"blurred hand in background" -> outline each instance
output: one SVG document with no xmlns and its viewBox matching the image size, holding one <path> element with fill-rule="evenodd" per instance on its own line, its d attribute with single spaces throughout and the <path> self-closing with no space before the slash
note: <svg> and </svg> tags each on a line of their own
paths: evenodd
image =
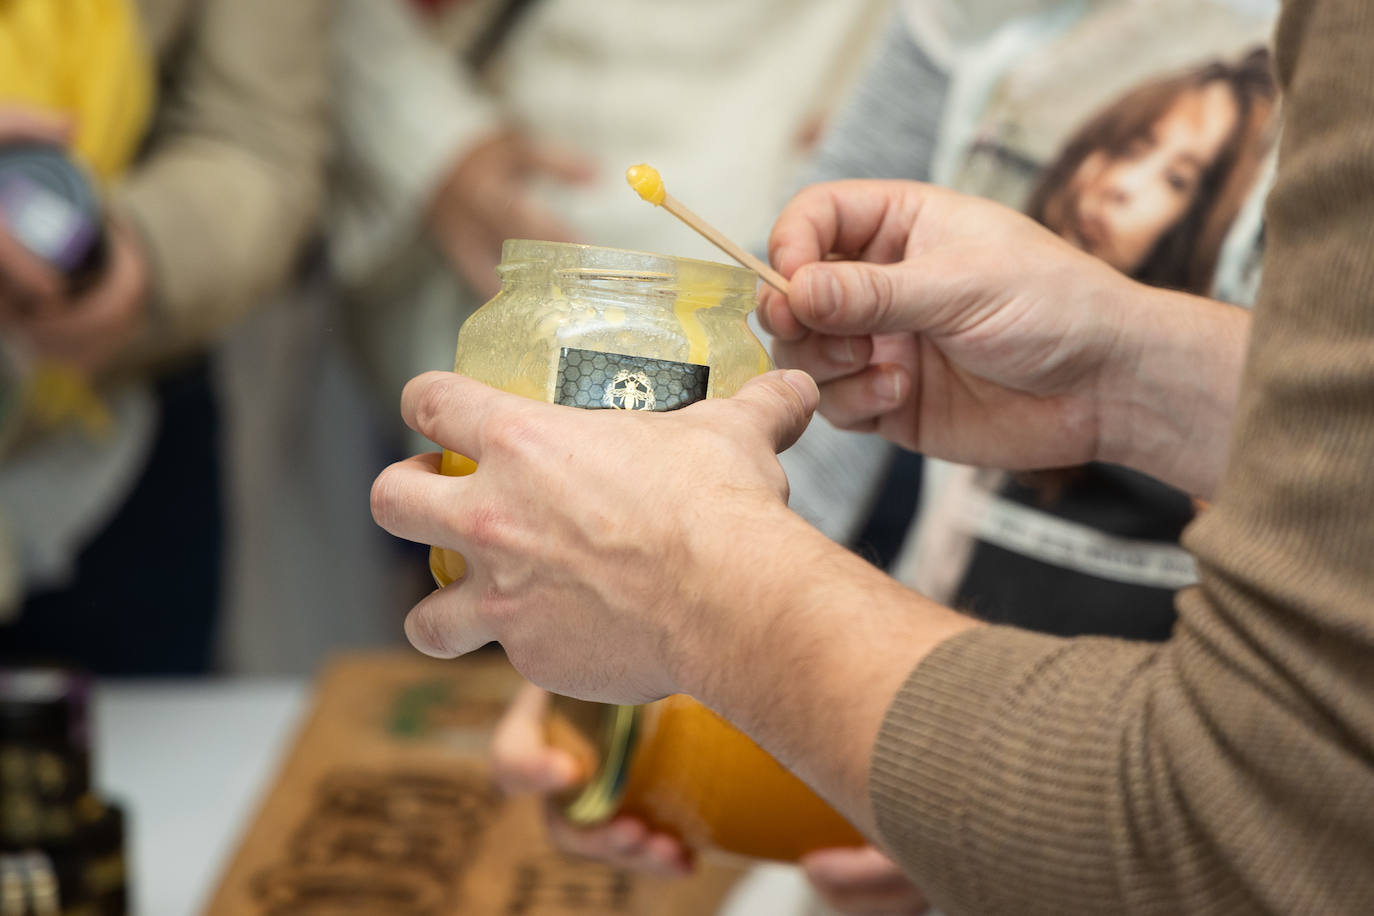
<svg viewBox="0 0 1374 916">
<path fill-rule="evenodd" d="M 493 776 L 505 792 L 513 795 L 532 794 L 546 798 L 578 784 L 589 777 L 571 755 L 548 744 L 543 723 L 548 707 L 549 693 L 532 684 L 525 684 L 496 728 L 491 750 Z M 558 815 L 551 803 L 546 806 L 550 841 L 567 853 L 601 861 L 622 868 L 668 876 L 689 874 L 693 868 L 692 855 L 677 839 L 667 834 L 654 832 L 638 819 L 619 816 L 606 824 L 587 828 L 574 826 Z"/>
<path fill-rule="evenodd" d="M 63 275 L 23 246 L 0 225 L 0 333 L 20 337 L 38 358 L 64 363 L 90 374 L 101 370 L 135 335 L 145 319 L 148 284 L 147 257 L 133 230 L 112 216 L 106 226 L 108 250 L 106 266 L 97 284 L 73 296 Z M 0 144 L 36 142 L 66 147 L 71 135 L 71 123 L 65 118 L 21 106 L 0 106 Z"/>
<path fill-rule="evenodd" d="M 497 727 L 491 750 L 493 776 L 507 794 L 552 796 L 582 782 L 587 776 L 572 755 L 547 743 L 544 725 L 550 694 L 529 683 L 522 688 Z M 871 846 L 858 849 L 821 850 L 803 857 L 801 865 L 806 878 L 831 907 L 844 914 L 889 914 L 893 916 L 918 916 L 929 909 L 926 900 L 895 863 Z M 582 828 L 566 822 L 549 803 L 546 807 L 550 841 L 563 851 L 623 868 L 667 876 L 690 874 L 694 866 L 693 854 L 673 836 L 654 831 L 638 819 L 621 816 L 601 826 Z"/>
<path fill-rule="evenodd" d="M 808 881 L 820 896 L 836 911 L 847 916 L 920 916 L 929 910 L 929 904 L 919 890 L 896 864 L 876 848 L 869 846 L 861 848 L 840 848 L 817 851 L 803 857 L 800 864 Z"/>
<path fill-rule="evenodd" d="M 440 248 L 468 284 L 485 299 L 495 294 L 500 284 L 495 271 L 504 239 L 515 238 L 576 242 L 573 231 L 534 198 L 533 183 L 543 178 L 570 184 L 590 183 L 595 173 L 593 163 L 575 152 L 532 140 L 519 130 L 507 129 L 479 142 L 457 162 L 436 194 L 428 214 L 429 226 Z"/>
<path fill-rule="evenodd" d="M 15 307 L 5 302 L 5 325 L 26 340 L 35 356 L 94 374 L 105 368 L 137 334 L 147 318 L 148 267 L 146 255 L 133 230 L 115 218 L 106 223 L 108 258 L 104 272 L 96 285 L 73 297 L 65 291 L 65 280 L 7 236 L 0 243 L 0 270 L 7 278 L 21 274 L 29 280 L 39 280 L 39 287 L 28 286 L 29 295 L 21 295 Z"/>
</svg>

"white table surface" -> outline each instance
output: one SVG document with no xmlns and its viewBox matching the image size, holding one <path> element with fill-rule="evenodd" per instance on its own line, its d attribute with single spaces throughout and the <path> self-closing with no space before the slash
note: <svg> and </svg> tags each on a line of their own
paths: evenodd
<svg viewBox="0 0 1374 916">
<path fill-rule="evenodd" d="M 140 916 L 188 916 L 200 912 L 257 809 L 260 796 L 269 786 L 309 699 L 307 684 L 297 680 L 232 679 L 224 680 L 101 684 L 95 692 L 94 712 L 96 780 L 102 794 L 125 805 L 130 824 L 134 912 Z M 796 869 L 777 865 L 757 868 L 734 892 L 718 916 L 795 916 L 806 911 L 807 891 Z"/>
</svg>

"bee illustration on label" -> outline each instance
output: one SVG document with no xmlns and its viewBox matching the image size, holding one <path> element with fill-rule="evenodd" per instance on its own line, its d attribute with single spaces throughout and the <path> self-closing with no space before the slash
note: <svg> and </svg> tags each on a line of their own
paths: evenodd
<svg viewBox="0 0 1374 916">
<path fill-rule="evenodd" d="M 649 378 L 644 372 L 631 369 L 621 369 L 616 374 L 610 384 L 606 386 L 603 403 L 608 407 L 625 410 L 641 410 L 654 411 L 657 401 L 656 396 Z"/>
</svg>

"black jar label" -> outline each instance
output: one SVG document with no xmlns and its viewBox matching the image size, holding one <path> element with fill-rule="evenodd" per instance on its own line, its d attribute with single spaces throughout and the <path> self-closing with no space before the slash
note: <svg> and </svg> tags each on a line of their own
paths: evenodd
<svg viewBox="0 0 1374 916">
<path fill-rule="evenodd" d="M 708 366 L 575 348 L 562 348 L 554 397 L 556 403 L 584 409 L 605 409 L 667 411 L 679 409 L 706 397 L 709 374 Z"/>
</svg>

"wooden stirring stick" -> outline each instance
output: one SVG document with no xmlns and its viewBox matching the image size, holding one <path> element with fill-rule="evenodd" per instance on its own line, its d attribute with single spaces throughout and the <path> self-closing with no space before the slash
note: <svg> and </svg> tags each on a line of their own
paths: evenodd
<svg viewBox="0 0 1374 916">
<path fill-rule="evenodd" d="M 789 296 L 788 282 L 768 265 L 733 242 L 666 192 L 661 176 L 657 170 L 645 164 L 631 166 L 626 173 L 626 180 L 642 199 L 656 206 L 661 206 L 742 265 L 758 274 L 760 278 L 785 296 Z"/>
</svg>

